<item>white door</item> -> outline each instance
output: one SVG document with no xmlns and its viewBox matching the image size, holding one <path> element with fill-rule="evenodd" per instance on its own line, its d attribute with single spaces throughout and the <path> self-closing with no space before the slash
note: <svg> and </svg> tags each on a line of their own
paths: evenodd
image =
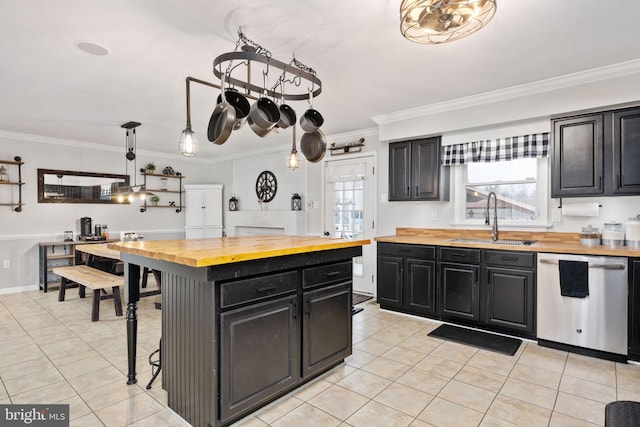
<svg viewBox="0 0 640 427">
<path fill-rule="evenodd" d="M 335 237 L 358 238 L 367 238 L 372 240 L 375 235 L 375 207 L 376 183 L 374 175 L 375 159 L 373 155 L 340 160 L 329 160 L 325 162 L 325 193 L 324 214 L 325 234 Z M 376 259 L 375 244 L 363 245 L 363 256 L 354 258 L 353 281 L 353 291 L 374 295 L 374 291 Z"/>
</svg>

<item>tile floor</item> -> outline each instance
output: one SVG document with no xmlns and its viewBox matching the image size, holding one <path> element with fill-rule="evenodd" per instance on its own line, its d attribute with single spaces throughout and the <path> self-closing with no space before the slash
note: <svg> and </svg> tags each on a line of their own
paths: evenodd
<svg viewBox="0 0 640 427">
<path fill-rule="evenodd" d="M 616 363 L 540 347 L 532 342 L 525 342 L 513 358 L 427 337 L 427 333 L 438 326 L 436 322 L 381 310 L 371 299 L 361 305 L 366 309 L 354 317 L 354 352 L 344 363 L 310 383 L 236 423 L 235 427 L 270 426 L 544 426 L 579 426 L 604 425 L 604 404 L 614 400 L 640 400 L 640 366 Z M 144 388 L 151 375 L 146 356 L 158 346 L 160 311 L 153 308 L 153 298 L 143 298 L 139 306 L 138 385 L 126 386 L 126 334 L 124 317 L 115 317 L 111 300 L 101 301 L 101 321 L 90 322 L 90 298 L 80 300 L 73 289 L 65 302 L 57 302 L 57 292 L 44 293 L 37 291 L 0 296 L 0 403 L 70 403 L 71 426 L 182 426 L 186 424 L 166 408 L 166 396 L 158 379 L 149 392 Z"/>
</svg>

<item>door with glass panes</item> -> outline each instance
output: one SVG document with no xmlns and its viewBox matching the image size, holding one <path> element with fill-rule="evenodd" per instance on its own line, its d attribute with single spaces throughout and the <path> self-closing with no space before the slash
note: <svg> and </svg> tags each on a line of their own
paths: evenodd
<svg viewBox="0 0 640 427">
<path fill-rule="evenodd" d="M 367 238 L 372 240 L 375 235 L 375 196 L 376 192 L 374 174 L 375 159 L 373 155 L 339 160 L 332 160 L 325 162 L 325 235 L 334 237 L 355 238 Z M 375 244 L 363 245 L 363 256 L 354 258 L 353 269 L 353 291 L 373 295 L 375 279 Z"/>
</svg>

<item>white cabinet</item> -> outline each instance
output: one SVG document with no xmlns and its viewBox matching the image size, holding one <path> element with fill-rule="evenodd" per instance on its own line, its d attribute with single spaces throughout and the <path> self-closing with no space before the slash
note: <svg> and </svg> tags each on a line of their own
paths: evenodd
<svg viewBox="0 0 640 427">
<path fill-rule="evenodd" d="M 222 184 L 208 184 L 204 185 L 185 185 L 185 203 L 186 207 L 185 212 L 186 219 L 185 232 L 187 239 L 194 238 L 200 238 L 221 237 L 223 224 L 222 217 L 223 213 L 222 204 Z"/>
</svg>

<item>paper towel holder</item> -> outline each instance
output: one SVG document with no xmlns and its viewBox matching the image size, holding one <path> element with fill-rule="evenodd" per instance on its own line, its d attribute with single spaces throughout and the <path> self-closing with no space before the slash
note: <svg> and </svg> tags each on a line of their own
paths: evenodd
<svg viewBox="0 0 640 427">
<path fill-rule="evenodd" d="M 559 198 L 559 202 L 558 209 L 562 209 L 562 198 Z M 600 202 L 598 205 L 599 208 L 602 208 L 602 204 Z"/>
</svg>

